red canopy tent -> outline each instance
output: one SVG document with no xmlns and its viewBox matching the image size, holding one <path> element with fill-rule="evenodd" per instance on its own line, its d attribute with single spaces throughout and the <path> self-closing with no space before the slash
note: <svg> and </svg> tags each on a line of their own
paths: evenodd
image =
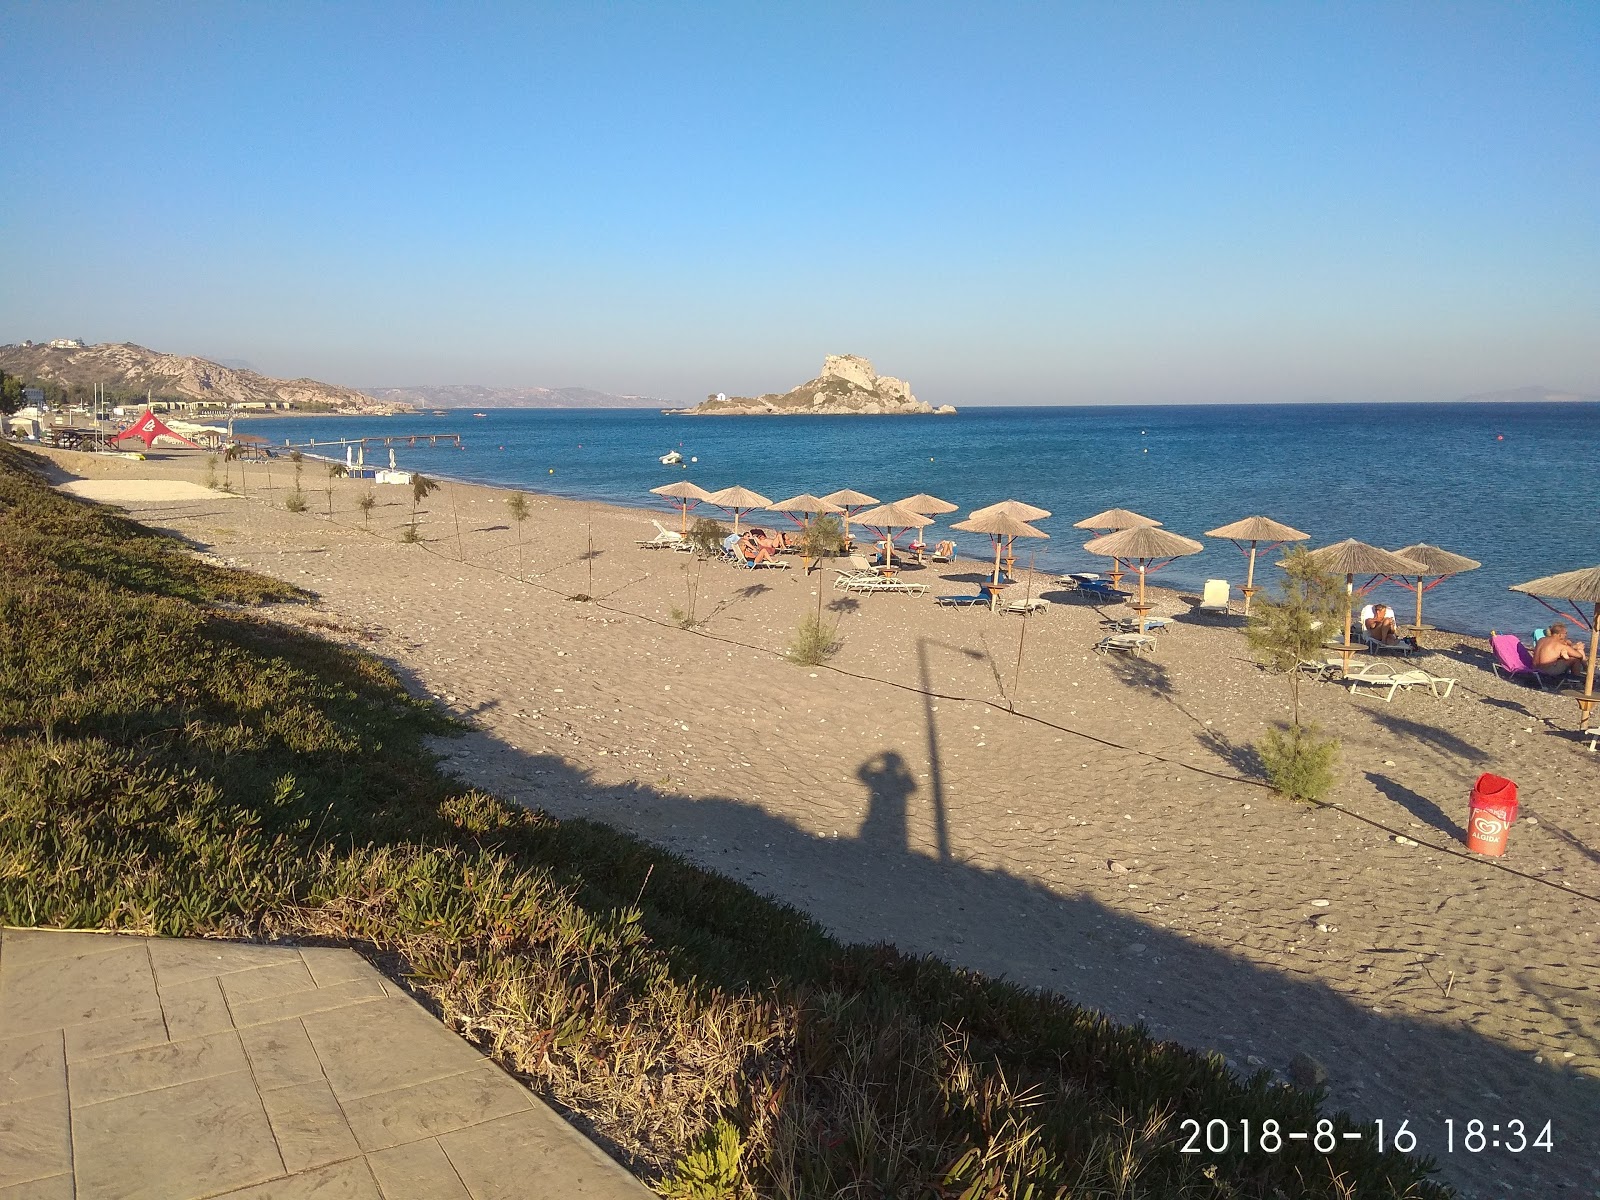
<svg viewBox="0 0 1600 1200">
<path fill-rule="evenodd" d="M 151 448 L 158 437 L 167 436 L 189 448 L 202 449 L 198 444 L 173 431 L 147 408 L 141 416 L 128 428 L 110 437 L 107 441 L 114 443 L 127 438 L 138 438 L 144 442 L 147 448 Z"/>
</svg>

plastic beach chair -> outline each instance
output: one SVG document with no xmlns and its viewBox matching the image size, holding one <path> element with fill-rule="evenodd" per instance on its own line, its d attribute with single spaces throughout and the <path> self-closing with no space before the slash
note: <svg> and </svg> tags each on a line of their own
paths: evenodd
<svg viewBox="0 0 1600 1200">
<path fill-rule="evenodd" d="M 685 544 L 686 540 L 679 532 L 668 529 L 656 520 L 651 520 L 657 531 L 656 537 L 649 539 L 641 539 L 636 543 L 642 548 L 655 548 L 674 547 Z"/>
<path fill-rule="evenodd" d="M 1135 633 L 1118 633 L 1105 636 L 1094 645 L 1093 649 L 1101 654 L 1116 651 L 1134 654 L 1151 651 L 1155 649 L 1155 640 L 1147 635 Z"/>
<path fill-rule="evenodd" d="M 1050 606 L 1050 601 L 1040 598 L 1025 599 L 1019 598 L 1007 602 L 1002 605 L 1002 610 L 1008 613 L 1031 615 L 1045 612 Z"/>
<path fill-rule="evenodd" d="M 1409 668 L 1398 671 L 1370 669 L 1364 672 L 1353 672 L 1346 677 L 1353 695 L 1361 685 L 1389 689 L 1384 697 L 1386 703 L 1391 701 L 1397 690 L 1420 686 L 1428 687 L 1435 697 L 1447 699 L 1453 690 L 1456 679 L 1434 676 L 1417 668 Z"/>
<path fill-rule="evenodd" d="M 1194 606 L 1194 611 L 1226 615 L 1230 612 L 1229 605 L 1231 587 L 1225 579 L 1210 579 L 1205 582 L 1202 597 L 1199 603 Z"/>
</svg>

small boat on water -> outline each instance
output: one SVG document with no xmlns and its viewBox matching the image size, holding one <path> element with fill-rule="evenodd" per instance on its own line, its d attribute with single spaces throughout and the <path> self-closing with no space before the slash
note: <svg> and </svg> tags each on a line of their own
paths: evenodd
<svg viewBox="0 0 1600 1200">
<path fill-rule="evenodd" d="M 476 412 L 471 415 L 476 418 L 486 418 L 487 414 L 483 412 Z"/>
<path fill-rule="evenodd" d="M 663 465 L 676 465 L 681 464 L 684 460 L 682 454 L 675 450 L 659 457 L 659 462 Z"/>
</svg>

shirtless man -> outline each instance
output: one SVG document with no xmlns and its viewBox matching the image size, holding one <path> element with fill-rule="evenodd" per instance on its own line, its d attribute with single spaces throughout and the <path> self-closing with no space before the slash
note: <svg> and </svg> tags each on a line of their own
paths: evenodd
<svg viewBox="0 0 1600 1200">
<path fill-rule="evenodd" d="M 1375 603 L 1371 606 L 1372 615 L 1365 620 L 1364 626 L 1369 635 L 1375 640 L 1387 645 L 1398 644 L 1401 640 L 1392 612 L 1384 603 Z"/>
<path fill-rule="evenodd" d="M 1582 645 L 1572 640 L 1568 635 L 1568 628 L 1564 621 L 1555 621 L 1549 628 L 1546 635 L 1538 641 L 1532 653 L 1532 661 L 1535 668 L 1547 678 L 1559 678 L 1576 671 L 1586 658 L 1586 653 Z"/>
</svg>

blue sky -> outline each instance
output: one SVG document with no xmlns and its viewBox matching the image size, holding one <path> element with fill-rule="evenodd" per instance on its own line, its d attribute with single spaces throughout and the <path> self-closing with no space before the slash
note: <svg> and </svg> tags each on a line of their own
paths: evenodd
<svg viewBox="0 0 1600 1200">
<path fill-rule="evenodd" d="M 6 186 L 0 194 L 0 341 L 73 336 L 247 360 L 265 371 L 367 386 L 460 382 L 590 387 L 693 401 L 709 391 L 779 391 L 816 373 L 824 353 L 863 353 L 935 404 L 1438 399 L 1533 383 L 1600 393 L 1600 5 L 1566 4 L 481 5 L 12 4 L 0 14 L 6 62 Z"/>
</svg>

